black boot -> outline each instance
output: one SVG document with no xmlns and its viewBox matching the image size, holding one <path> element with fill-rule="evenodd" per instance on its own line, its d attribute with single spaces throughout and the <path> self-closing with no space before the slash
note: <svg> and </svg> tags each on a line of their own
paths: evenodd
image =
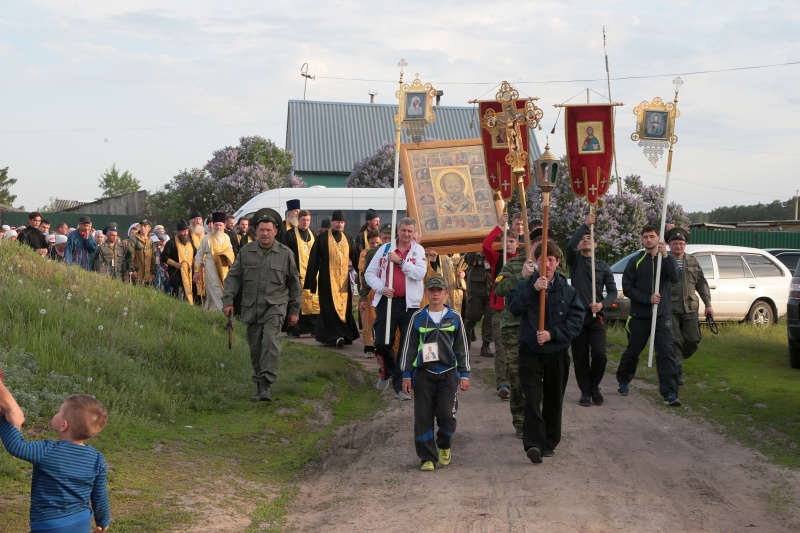
<svg viewBox="0 0 800 533">
<path fill-rule="evenodd" d="M 260 377 L 257 386 L 257 391 L 255 395 L 250 399 L 255 402 L 262 401 L 271 401 L 270 385 L 265 377 Z"/>
</svg>

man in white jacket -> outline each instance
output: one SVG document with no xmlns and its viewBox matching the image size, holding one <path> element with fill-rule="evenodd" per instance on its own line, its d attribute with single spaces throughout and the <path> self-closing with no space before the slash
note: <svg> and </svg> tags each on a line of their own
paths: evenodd
<svg viewBox="0 0 800 533">
<path fill-rule="evenodd" d="M 401 334 L 401 347 L 405 339 L 411 316 L 419 309 L 424 290 L 424 278 L 427 271 L 426 253 L 422 246 L 413 241 L 413 236 L 416 230 L 416 221 L 407 217 L 399 221 L 398 236 L 395 241 L 380 246 L 366 270 L 364 276 L 365 280 L 376 293 L 372 304 L 376 309 L 376 318 L 373 328 L 376 355 L 380 368 L 380 376 L 376 386 L 380 391 L 388 388 L 390 375 L 394 392 L 404 401 L 412 398 L 402 390 L 402 370 L 395 362 L 395 356 L 393 348 L 396 331 L 399 327 Z M 387 322 L 387 308 L 391 304 L 391 317 Z"/>
</svg>

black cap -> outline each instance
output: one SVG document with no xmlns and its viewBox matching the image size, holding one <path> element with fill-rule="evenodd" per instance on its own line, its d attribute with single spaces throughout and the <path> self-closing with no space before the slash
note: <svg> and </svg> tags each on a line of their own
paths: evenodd
<svg viewBox="0 0 800 533">
<path fill-rule="evenodd" d="M 366 211 L 365 220 L 368 221 L 378 217 L 377 212 L 371 208 Z"/>
<path fill-rule="evenodd" d="M 392 234 L 392 226 L 390 223 L 386 223 L 380 226 L 380 233 Z"/>
<path fill-rule="evenodd" d="M 177 221 L 176 226 L 176 230 L 179 231 L 183 231 L 188 229 L 188 225 L 186 221 L 182 219 L 181 219 Z"/>
<path fill-rule="evenodd" d="M 194 210 L 190 212 L 189 218 L 190 220 L 196 218 L 202 218 L 202 214 L 197 210 Z"/>
<path fill-rule="evenodd" d="M 301 208 L 299 199 L 291 199 L 286 202 L 287 209 L 288 211 L 297 210 Z"/>
<path fill-rule="evenodd" d="M 331 219 L 331 221 L 341 221 L 345 222 L 346 220 L 342 211 L 341 210 L 337 210 L 333 212 Z"/>
<path fill-rule="evenodd" d="M 88 216 L 83 216 L 79 218 L 78 223 L 79 224 L 91 224 L 91 218 Z"/>
<path fill-rule="evenodd" d="M 211 216 L 213 224 L 214 223 L 220 222 L 225 224 L 226 220 L 226 213 L 222 212 L 213 212 Z"/>
<path fill-rule="evenodd" d="M 330 219 L 326 219 L 323 219 L 320 225 L 320 228 L 323 229 L 330 229 L 331 227 L 331 223 Z"/>
</svg>

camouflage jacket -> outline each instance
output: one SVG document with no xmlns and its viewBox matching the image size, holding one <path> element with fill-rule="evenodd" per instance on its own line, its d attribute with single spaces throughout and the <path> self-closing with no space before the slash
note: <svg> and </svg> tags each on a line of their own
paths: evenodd
<svg viewBox="0 0 800 533">
<path fill-rule="evenodd" d="M 496 278 L 494 283 L 494 291 L 497 296 L 506 296 L 514 290 L 519 282 L 523 279 L 522 274 L 522 269 L 525 262 L 525 258 L 520 256 L 508 260 Z M 520 317 L 513 315 L 506 305 L 501 314 L 501 332 L 505 333 L 510 332 L 517 332 L 520 327 Z"/>
</svg>

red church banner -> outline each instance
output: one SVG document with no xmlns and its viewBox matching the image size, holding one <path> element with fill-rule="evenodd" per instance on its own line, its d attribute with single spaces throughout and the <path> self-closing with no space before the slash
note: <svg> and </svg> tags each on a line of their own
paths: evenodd
<svg viewBox="0 0 800 533">
<path fill-rule="evenodd" d="M 506 125 L 512 114 L 518 117 L 517 128 L 518 136 L 522 142 L 522 150 L 528 153 L 528 128 L 525 119 L 525 100 L 505 103 L 506 111 L 501 103 L 494 101 L 479 101 L 479 111 L 482 122 L 487 116 L 487 111 L 493 111 L 494 115 L 490 117 L 487 124 L 490 128 L 495 129 L 496 133 L 484 127 L 481 128 L 481 136 L 487 168 L 487 176 L 492 189 L 500 192 L 501 197 L 505 200 L 511 200 L 516 186 L 511 171 L 511 167 L 506 161 L 506 157 L 509 153 L 507 129 Z M 523 179 L 526 190 L 530 184 L 528 158 L 526 158 L 525 173 Z M 512 105 L 516 105 L 516 110 L 512 111 Z"/>
<path fill-rule="evenodd" d="M 614 141 L 613 106 L 618 104 L 608 104 L 591 104 L 566 106 L 565 123 L 568 165 L 571 187 L 576 196 L 586 196 L 587 202 L 593 205 L 609 190 Z"/>
</svg>

